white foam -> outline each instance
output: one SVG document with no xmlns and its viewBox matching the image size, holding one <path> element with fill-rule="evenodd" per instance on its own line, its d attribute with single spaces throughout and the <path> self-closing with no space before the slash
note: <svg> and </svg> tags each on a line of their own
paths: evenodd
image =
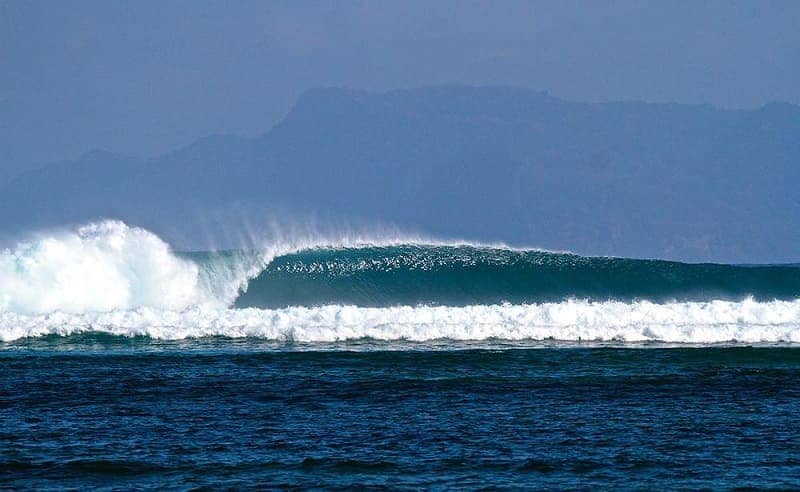
<svg viewBox="0 0 800 492">
<path fill-rule="evenodd" d="M 438 339 L 469 340 L 503 339 L 508 340 L 622 341 L 627 342 L 659 341 L 679 343 L 764 342 L 800 342 L 800 300 L 759 302 L 750 299 L 739 302 L 716 301 L 657 304 L 646 302 L 604 302 L 572 301 L 531 305 L 489 305 L 458 307 L 406 307 L 366 308 L 351 306 L 293 307 L 275 310 L 257 309 L 219 309 L 203 306 L 180 311 L 145 308 L 104 312 L 66 313 L 62 312 L 34 315 L 0 312 L 0 340 L 7 341 L 53 334 L 68 335 L 75 333 L 97 332 L 126 336 L 147 336 L 159 339 L 179 339 L 218 336 L 237 338 L 246 337 L 303 342 L 330 342 L 360 339 L 425 341 Z"/>
<path fill-rule="evenodd" d="M 128 226 L 118 221 L 104 221 L 86 225 L 71 231 L 64 231 L 17 244 L 14 248 L 0 251 L 0 310 L 21 313 L 108 311 L 146 306 L 163 309 L 179 309 L 214 301 L 198 285 L 198 265 L 174 255 L 166 243 L 153 234 L 143 229 Z"/>
</svg>

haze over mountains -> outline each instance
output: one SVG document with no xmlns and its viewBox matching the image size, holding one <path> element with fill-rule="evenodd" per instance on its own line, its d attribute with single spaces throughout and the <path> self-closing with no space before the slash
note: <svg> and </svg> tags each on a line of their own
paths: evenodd
<svg viewBox="0 0 800 492">
<path fill-rule="evenodd" d="M 694 261 L 745 262 L 791 262 L 800 259 L 800 107 L 776 102 L 755 110 L 719 110 L 710 106 L 629 102 L 587 103 L 565 101 L 534 90 L 440 86 L 378 94 L 344 89 L 316 89 L 304 94 L 283 121 L 259 138 L 215 136 L 153 159 L 138 159 L 96 151 L 19 176 L 0 189 L 0 228 L 8 233 L 110 216 L 145 226 L 170 239 L 180 248 L 203 247 L 203 232 L 212 219 L 242 207 L 269 214 L 309 215 L 362 223 L 392 224 L 438 237 L 454 237 L 569 250 L 584 254 L 666 258 Z"/>
</svg>

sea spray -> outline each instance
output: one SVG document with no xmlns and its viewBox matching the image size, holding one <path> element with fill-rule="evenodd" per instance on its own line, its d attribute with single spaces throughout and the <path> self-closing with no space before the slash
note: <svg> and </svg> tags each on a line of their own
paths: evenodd
<svg viewBox="0 0 800 492">
<path fill-rule="evenodd" d="M 165 309 L 181 309 L 188 306 L 213 301 L 198 289 L 199 268 L 195 263 L 176 257 L 167 244 L 155 235 L 141 228 L 130 227 L 119 221 L 103 221 L 23 242 L 12 248 L 0 252 L 0 310 L 20 313 L 108 311 L 146 306 Z"/>
</svg>

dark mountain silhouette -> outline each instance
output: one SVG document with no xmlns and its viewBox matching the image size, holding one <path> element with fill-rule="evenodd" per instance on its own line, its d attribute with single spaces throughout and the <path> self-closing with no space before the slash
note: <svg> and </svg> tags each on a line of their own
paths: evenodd
<svg viewBox="0 0 800 492">
<path fill-rule="evenodd" d="M 147 227 L 178 240 L 179 247 L 202 247 L 198 223 L 236 207 L 357 220 L 389 223 L 439 236 L 489 240 L 595 254 L 734 262 L 795 262 L 800 256 L 800 107 L 775 102 L 756 110 L 721 110 L 708 106 L 671 104 L 568 102 L 531 90 L 445 86 L 377 94 L 343 89 L 315 89 L 302 96 L 285 119 L 264 136 L 253 138 L 218 136 L 202 139 L 187 147 L 153 159 L 134 159 L 103 152 L 91 152 L 74 161 L 58 163 L 18 177 L 0 189 L 0 227 L 9 235 L 25 229 L 114 216 Z"/>
</svg>

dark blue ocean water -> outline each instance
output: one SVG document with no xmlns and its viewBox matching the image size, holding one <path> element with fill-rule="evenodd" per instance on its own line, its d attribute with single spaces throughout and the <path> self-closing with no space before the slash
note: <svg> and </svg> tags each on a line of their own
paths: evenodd
<svg viewBox="0 0 800 492">
<path fill-rule="evenodd" d="M 559 344 L 351 343 L 337 345 L 283 344 L 250 340 L 212 339 L 177 342 L 85 335 L 24 340 L 0 345 L 0 486 L 7 488 L 195 489 L 204 487 L 263 488 L 350 488 L 358 486 L 397 488 L 655 488 L 682 489 L 747 487 L 800 489 L 800 349 L 791 347 L 684 347 Z"/>
</svg>

